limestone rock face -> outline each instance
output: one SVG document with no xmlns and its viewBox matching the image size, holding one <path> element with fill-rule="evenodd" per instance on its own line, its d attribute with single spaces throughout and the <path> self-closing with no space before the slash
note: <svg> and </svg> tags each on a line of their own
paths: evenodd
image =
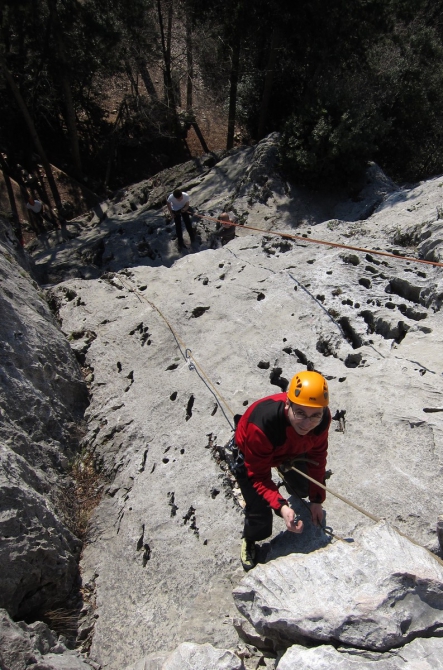
<svg viewBox="0 0 443 670">
<path fill-rule="evenodd" d="M 49 629 L 47 625 L 41 622 L 36 622 L 30 625 L 21 622 L 17 624 L 11 620 L 5 610 L 0 610 L 0 666 L 8 670 L 49 670 L 89 670 L 99 667 L 95 664 L 87 662 L 79 653 L 67 649 L 54 632 Z"/>
<path fill-rule="evenodd" d="M 355 649 L 335 648 L 328 645 L 323 645 L 309 649 L 297 645 L 289 648 L 276 666 L 276 670 L 338 670 L 443 670 L 443 639 L 436 637 L 431 638 L 418 638 L 398 649 L 393 649 L 387 654 L 365 652 Z"/>
<path fill-rule="evenodd" d="M 100 279 L 70 279 L 51 288 L 51 298 L 58 307 L 62 330 L 89 372 L 91 403 L 86 412 L 87 430 L 83 443 L 110 482 L 93 519 L 82 561 L 84 583 L 95 585 L 97 618 L 90 653 L 95 662 L 116 670 L 153 652 L 160 653 L 177 647 L 184 639 L 225 649 L 234 647 L 238 638 L 231 623 L 237 615 L 231 591 L 244 577 L 239 558 L 243 518 L 235 484 L 230 480 L 221 454 L 232 433 L 233 417 L 259 398 L 283 391 L 292 374 L 311 365 L 328 377 L 333 421 L 330 432 L 328 466 L 332 472 L 331 487 L 429 547 L 438 549 L 435 526 L 441 503 L 443 363 L 442 270 L 369 253 L 374 248 L 409 251 L 410 235 L 399 234 L 414 222 L 437 220 L 437 205 L 442 192 L 438 179 L 405 193 L 383 181 L 386 198 L 366 221 L 345 222 L 344 218 L 319 221 L 337 205 L 292 191 L 272 169 L 272 140 L 226 157 L 189 189 L 193 206 L 212 216 L 228 205 L 248 224 L 267 229 L 263 232 L 237 227 L 236 238 L 220 250 L 205 249 L 203 242 L 181 258 L 173 248 L 169 224 L 157 222 L 161 212 L 135 210 L 119 218 L 120 232 L 113 237 L 114 259 L 101 265 Z M 287 555 L 317 555 L 332 539 L 311 524 L 307 507 L 290 498 L 305 524 L 303 535 L 288 534 L 281 519 L 274 518 L 274 537 L 260 546 L 259 561 L 267 566 Z M 328 494 L 325 521 L 339 537 L 357 536 L 370 521 Z M 98 225 L 50 253 L 80 273 L 85 267 L 74 246 L 103 231 Z M 134 242 L 151 225 L 150 246 L 164 243 L 169 265 L 133 254 Z M 315 244 L 309 238 L 368 248 L 367 253 Z M 193 220 L 202 241 L 211 223 Z M 299 235 L 297 240 L 270 235 L 273 230 Z M 380 200 L 375 187 L 361 206 Z M 272 198 L 262 195 L 270 179 Z M 49 250 L 34 253 L 42 263 Z M 120 632 L 118 649 L 113 642 L 116 627 Z M 108 216 L 106 226 L 117 225 L 115 216 Z"/>
<path fill-rule="evenodd" d="M 187 642 L 180 645 L 177 649 L 170 653 L 159 654 L 155 653 L 151 654 L 135 664 L 127 667 L 125 670 L 182 670 L 186 668 L 190 670 L 208 670 L 211 668 L 218 670 L 244 670 L 244 666 L 240 658 L 230 651 L 218 649 L 209 644 L 200 645 Z"/>
<path fill-rule="evenodd" d="M 65 526 L 57 514 L 58 494 L 78 441 L 77 433 L 87 401 L 87 390 L 68 342 L 63 336 L 38 286 L 31 276 L 23 255 L 4 222 L 0 222 L 0 417 L 0 606 L 6 608 L 13 616 L 24 616 L 42 606 L 50 606 L 64 599 L 70 591 L 77 569 L 76 561 L 81 544 Z"/>
<path fill-rule="evenodd" d="M 20 476 L 24 470 L 12 466 L 7 454 L 4 461 L 8 468 L 8 478 L 17 477 L 17 483 L 11 485 L 5 476 L 1 478 L 0 531 L 3 536 L 0 551 L 0 603 L 13 615 L 22 617 L 43 607 L 50 607 L 61 602 L 68 596 L 77 572 L 77 559 L 81 544 L 57 517 L 56 511 L 50 508 L 49 497 L 40 494 L 31 488 L 20 484 Z"/>
<path fill-rule="evenodd" d="M 430 553 L 401 536 L 383 521 L 371 528 L 366 529 L 354 543 L 341 542 L 312 554 L 288 556 L 262 566 L 258 566 L 246 576 L 234 591 L 235 604 L 260 633 L 281 643 L 304 641 L 336 642 L 366 649 L 382 651 L 404 644 L 415 637 L 443 633 L 443 567 Z"/>
<path fill-rule="evenodd" d="M 238 560 L 243 519 L 237 488 L 227 472 L 223 448 L 232 435 L 233 417 L 257 399 L 283 390 L 294 372 L 312 366 L 328 378 L 333 419 L 330 434 L 328 463 L 333 488 L 428 547 L 437 550 L 436 519 L 442 513 L 441 465 L 443 461 L 443 277 L 441 268 L 398 259 L 397 254 L 440 258 L 442 234 L 442 179 L 436 178 L 411 189 L 400 189 L 372 165 L 360 198 L 351 202 L 341 196 L 315 193 L 287 184 L 276 168 L 276 136 L 272 136 L 257 145 L 230 152 L 214 165 L 191 167 L 124 190 L 104 206 L 107 215 L 75 221 L 35 243 L 31 252 L 45 282 L 57 285 L 48 294 L 59 315 L 62 330 L 87 375 L 91 401 L 84 417 L 87 423 L 83 444 L 110 483 L 92 521 L 81 564 L 84 587 L 94 592 L 96 620 L 90 655 L 108 670 L 119 670 L 152 652 L 161 660 L 186 639 L 224 649 L 236 646 L 237 614 L 231 591 L 245 577 Z M 166 221 L 161 205 L 174 185 L 188 190 L 195 213 L 213 218 L 225 209 L 235 213 L 240 223 L 234 240 L 220 250 L 209 249 L 215 222 L 195 216 L 196 241 L 180 254 L 177 248 L 174 225 Z M 274 536 L 259 546 L 259 564 L 268 568 L 288 557 L 317 560 L 328 543 L 336 553 L 337 541 L 312 524 L 306 506 L 290 498 L 306 527 L 299 537 L 287 532 L 281 519 L 274 519 Z M 405 642 L 417 634 L 427 611 L 438 632 L 428 574 L 423 577 L 426 598 L 406 624 L 408 602 L 416 603 L 419 586 L 397 581 L 389 570 L 395 608 L 385 636 Z M 359 539 L 362 529 L 373 523 L 328 494 L 324 521 L 336 536 Z M 358 646 L 375 636 L 369 614 L 359 632 L 351 620 L 348 635 Z M 376 612 L 383 614 L 380 598 L 387 586 L 367 584 Z M 267 644 L 269 638 L 237 622 L 243 638 Z M 372 549 L 359 557 L 366 580 Z M 306 586 L 306 602 L 317 599 L 316 572 L 311 594 Z M 328 604 L 325 598 L 315 612 L 319 622 Z M 403 603 L 394 599 L 404 589 Z M 404 561 L 401 574 L 410 574 Z M 331 244 L 354 246 L 344 250 Z"/>
</svg>

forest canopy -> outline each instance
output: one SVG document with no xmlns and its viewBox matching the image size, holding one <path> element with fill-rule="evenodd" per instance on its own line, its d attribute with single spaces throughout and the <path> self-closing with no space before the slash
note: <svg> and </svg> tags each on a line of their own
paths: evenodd
<svg viewBox="0 0 443 670">
<path fill-rule="evenodd" d="M 415 181 L 443 172 L 443 6 L 440 0 L 222 0 L 0 0 L 0 149 L 11 165 L 28 165 L 40 154 L 78 180 L 87 177 L 97 190 L 104 186 L 113 188 L 153 175 L 157 170 L 188 158 L 186 138 L 191 126 L 199 135 L 202 151 L 208 149 L 198 110 L 221 113 L 226 121 L 224 145 L 229 149 L 238 141 L 255 141 L 274 131 L 281 132 L 281 166 L 297 182 L 319 185 L 353 184 L 369 160 L 375 160 L 397 181 Z"/>
</svg>

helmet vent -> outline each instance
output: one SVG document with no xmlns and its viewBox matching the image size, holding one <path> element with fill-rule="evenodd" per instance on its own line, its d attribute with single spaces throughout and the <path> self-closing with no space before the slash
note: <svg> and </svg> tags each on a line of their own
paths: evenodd
<svg viewBox="0 0 443 670">
<path fill-rule="evenodd" d="M 318 372 L 311 370 L 307 370 L 296 374 L 292 379 L 288 391 L 288 400 L 299 404 L 314 407 L 327 407 L 329 398 L 328 385 L 324 377 Z"/>
</svg>

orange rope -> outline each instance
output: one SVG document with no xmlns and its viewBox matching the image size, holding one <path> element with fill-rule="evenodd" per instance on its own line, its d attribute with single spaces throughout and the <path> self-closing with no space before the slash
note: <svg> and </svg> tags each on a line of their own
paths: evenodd
<svg viewBox="0 0 443 670">
<path fill-rule="evenodd" d="M 374 250 L 348 245 L 294 235 L 289 233 L 276 231 L 267 231 L 257 228 L 232 222 L 231 225 L 251 230 L 257 231 L 263 234 L 279 236 L 299 241 L 307 242 L 346 249 L 371 254 L 385 256 L 395 259 L 412 262 L 426 264 L 438 267 L 443 267 L 443 263 L 410 257 L 403 256 L 378 250 Z M 198 214 L 194 214 L 196 217 L 219 223 L 221 222 L 218 218 L 210 217 Z"/>
</svg>

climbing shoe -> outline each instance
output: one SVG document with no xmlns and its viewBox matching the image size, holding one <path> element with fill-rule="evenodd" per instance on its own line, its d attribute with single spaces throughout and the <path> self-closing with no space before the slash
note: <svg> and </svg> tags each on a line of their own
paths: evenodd
<svg viewBox="0 0 443 670">
<path fill-rule="evenodd" d="M 245 571 L 248 571 L 255 567 L 257 562 L 256 551 L 256 546 L 254 542 L 250 540 L 243 538 L 241 548 L 241 559 L 242 565 Z"/>
</svg>

